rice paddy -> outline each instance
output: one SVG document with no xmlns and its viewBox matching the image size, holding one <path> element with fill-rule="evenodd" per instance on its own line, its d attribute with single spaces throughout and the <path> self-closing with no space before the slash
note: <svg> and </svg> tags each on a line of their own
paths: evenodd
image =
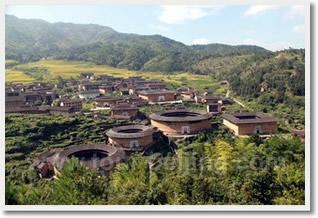
<svg viewBox="0 0 318 218">
<path fill-rule="evenodd" d="M 168 75 L 163 73 L 153 72 L 131 71 L 133 70 L 121 69 L 112 67 L 104 65 L 97 65 L 93 63 L 87 62 L 76 61 L 54 60 L 42 60 L 40 61 L 17 65 L 10 69 L 6 69 L 6 82 L 11 82 L 15 83 L 20 82 L 29 83 L 37 80 L 24 74 L 23 71 L 19 71 L 19 68 L 32 68 L 36 67 L 41 68 L 46 68 L 49 73 L 51 78 L 56 78 L 59 76 L 65 79 L 73 77 L 74 78 L 78 77 L 81 73 L 86 72 L 92 72 L 96 75 L 109 75 L 117 77 L 122 77 L 127 78 L 133 76 L 141 76 L 148 79 L 158 79 L 170 83 L 177 85 L 188 86 L 201 90 L 218 86 L 218 83 L 212 80 L 209 76 L 192 74 L 184 72 L 180 73 L 172 73 Z"/>
</svg>

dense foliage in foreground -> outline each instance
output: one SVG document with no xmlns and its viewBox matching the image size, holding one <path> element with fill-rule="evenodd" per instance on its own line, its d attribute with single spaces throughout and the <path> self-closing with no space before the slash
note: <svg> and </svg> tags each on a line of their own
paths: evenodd
<svg viewBox="0 0 318 218">
<path fill-rule="evenodd" d="M 72 140 L 78 139 L 78 143 L 84 142 L 85 138 L 94 142 L 103 141 L 104 131 L 112 120 L 100 121 L 89 118 L 54 118 L 50 116 L 26 115 L 6 115 L 6 204 L 71 204 L 75 205 L 84 204 L 173 204 L 248 204 L 252 205 L 263 204 L 304 204 L 305 195 L 304 190 L 305 185 L 304 162 L 304 144 L 298 137 L 286 138 L 276 135 L 265 141 L 256 135 L 246 138 L 237 138 L 221 127 L 215 127 L 202 133 L 194 140 L 189 140 L 176 144 L 176 153 L 166 152 L 156 152 L 156 146 L 166 146 L 158 144 L 152 149 L 143 155 L 139 154 L 133 154 L 127 164 L 123 163 L 117 166 L 115 171 L 108 177 L 99 175 L 97 170 L 88 171 L 81 165 L 77 159 L 70 159 L 68 167 L 62 170 L 55 180 L 47 180 L 39 179 L 37 173 L 29 165 L 36 153 L 52 148 L 52 141 L 58 141 L 62 144 L 53 147 L 66 147 L 71 145 Z M 87 127 L 91 131 L 84 131 Z M 76 129 L 77 136 L 73 135 Z M 67 138 L 67 134 L 73 139 Z"/>
</svg>

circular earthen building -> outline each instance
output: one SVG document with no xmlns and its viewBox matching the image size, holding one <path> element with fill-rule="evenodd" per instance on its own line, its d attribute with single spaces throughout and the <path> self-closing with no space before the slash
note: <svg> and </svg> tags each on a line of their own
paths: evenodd
<svg viewBox="0 0 318 218">
<path fill-rule="evenodd" d="M 153 135 L 155 131 L 152 127 L 141 125 L 129 125 L 125 126 L 122 126 L 114 128 L 113 128 L 105 134 L 109 137 L 108 142 L 116 147 L 119 147 L 127 151 L 142 151 L 149 147 L 153 144 Z"/>
<path fill-rule="evenodd" d="M 85 145 L 81 145 L 68 148 L 64 150 L 60 149 L 54 149 L 43 153 L 34 159 L 32 166 L 36 167 L 39 171 L 42 177 L 51 177 L 55 175 L 56 171 L 61 169 L 67 165 L 67 160 L 73 157 L 78 158 L 82 164 L 84 164 L 87 169 L 91 169 L 95 168 L 100 170 L 100 172 L 105 173 L 112 171 L 117 164 L 126 161 L 126 154 L 122 149 L 107 145 L 103 144 L 87 144 Z"/>
<path fill-rule="evenodd" d="M 155 112 L 150 115 L 151 121 L 151 125 L 168 134 L 195 134 L 206 128 L 210 128 L 211 124 L 210 119 L 212 116 L 211 114 L 206 112 L 197 110 L 177 109 L 167 110 Z"/>
</svg>

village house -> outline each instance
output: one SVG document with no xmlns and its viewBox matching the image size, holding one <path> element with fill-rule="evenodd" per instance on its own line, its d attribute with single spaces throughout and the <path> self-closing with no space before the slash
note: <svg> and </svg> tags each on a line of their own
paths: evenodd
<svg viewBox="0 0 318 218">
<path fill-rule="evenodd" d="M 120 91 L 120 94 L 123 95 L 129 95 L 129 90 L 124 90 Z"/>
<path fill-rule="evenodd" d="M 8 113 L 19 113 L 30 114 L 34 114 L 43 113 L 37 109 L 39 108 L 37 107 L 25 105 L 22 106 L 16 107 L 10 107 L 5 109 L 5 112 Z"/>
<path fill-rule="evenodd" d="M 207 112 L 214 113 L 221 113 L 222 111 L 222 104 L 218 103 L 209 103 L 211 104 L 207 104 Z"/>
<path fill-rule="evenodd" d="M 85 73 L 81 73 L 81 77 L 86 79 L 90 79 L 92 75 L 93 77 L 94 73 L 90 72 L 83 72 Z"/>
<path fill-rule="evenodd" d="M 128 79 L 122 79 L 118 85 L 117 86 L 118 89 L 124 89 L 129 88 L 133 86 L 133 82 Z"/>
<path fill-rule="evenodd" d="M 183 99 L 194 99 L 195 95 L 195 92 L 191 91 L 181 91 L 183 92 L 179 92 L 178 95 Z"/>
<path fill-rule="evenodd" d="M 210 96 L 214 93 L 210 90 L 206 90 L 205 92 L 204 90 L 203 96 Z"/>
<path fill-rule="evenodd" d="M 118 96 L 104 96 L 106 97 L 101 97 L 96 99 L 95 102 L 95 106 L 96 108 L 100 108 L 109 107 L 120 103 L 124 103 L 125 102 L 123 98 Z"/>
<path fill-rule="evenodd" d="M 31 91 L 33 92 L 27 92 L 23 93 L 24 101 L 29 104 L 35 104 L 37 102 L 42 102 L 42 98 L 40 94 L 37 92 Z"/>
<path fill-rule="evenodd" d="M 95 76 L 95 80 L 108 81 L 112 81 L 113 77 L 114 76 L 106 75 L 97 75 L 99 76 Z"/>
<path fill-rule="evenodd" d="M 75 111 L 76 112 L 80 112 L 82 109 L 82 100 L 77 98 L 71 99 L 67 99 L 65 98 L 60 100 L 60 106 L 63 107 L 69 107 L 69 108 L 73 107 Z"/>
<path fill-rule="evenodd" d="M 97 90 L 90 90 L 86 91 L 80 91 L 78 96 L 79 96 L 80 99 L 84 99 L 86 100 L 93 99 L 100 96 L 101 95 L 99 91 Z"/>
<path fill-rule="evenodd" d="M 13 91 L 9 90 L 11 91 L 6 91 L 5 94 L 6 97 L 20 96 L 20 92 L 16 91 Z"/>
<path fill-rule="evenodd" d="M 100 85 L 102 84 L 98 82 L 94 83 L 88 82 L 84 81 L 86 82 L 81 82 L 83 83 L 79 84 L 79 90 L 83 91 L 94 90 L 98 90 Z"/>
<path fill-rule="evenodd" d="M 51 104 L 55 99 L 59 98 L 59 95 L 54 91 L 49 91 L 41 92 L 39 91 L 38 93 L 41 97 L 41 101 L 46 103 L 47 104 Z"/>
<path fill-rule="evenodd" d="M 144 103 L 143 99 L 137 96 L 130 96 L 125 98 L 125 102 L 129 104 L 140 105 L 142 105 Z"/>
<path fill-rule="evenodd" d="M 138 86 L 147 86 L 151 84 L 159 84 L 163 83 L 159 80 L 155 80 L 153 79 L 151 80 L 142 80 L 142 81 L 140 80 L 135 82 L 135 85 Z"/>
<path fill-rule="evenodd" d="M 159 82 L 157 83 L 152 83 L 145 85 L 148 87 L 152 90 L 156 90 L 159 89 L 157 90 L 164 89 L 166 88 L 166 85 L 163 83 Z"/>
<path fill-rule="evenodd" d="M 257 112 L 240 112 L 242 113 L 224 114 L 221 116 L 224 118 L 222 123 L 233 131 L 235 135 L 250 135 L 254 133 L 261 134 L 269 134 L 273 133 L 277 131 L 277 119 L 269 115 Z"/>
<path fill-rule="evenodd" d="M 12 108 L 18 108 L 24 105 L 24 101 L 23 97 L 17 96 L 11 96 L 9 97 L 5 97 L 5 108 L 6 112 Z"/>
<path fill-rule="evenodd" d="M 103 85 L 99 86 L 99 89 L 98 89 L 101 94 L 113 93 L 114 89 L 113 85 Z"/>
<path fill-rule="evenodd" d="M 136 106 L 137 105 L 127 104 L 119 104 L 111 107 L 111 117 L 117 118 L 120 119 L 130 119 L 136 117 L 138 110 Z"/>
<path fill-rule="evenodd" d="M 178 88 L 177 91 L 177 92 L 181 93 L 182 92 L 190 92 L 195 90 L 191 87 L 180 87 L 182 88 Z"/>
<path fill-rule="evenodd" d="M 134 87 L 129 89 L 129 93 L 130 95 L 134 95 L 139 94 L 140 91 L 146 91 L 151 89 L 148 87 Z"/>
<path fill-rule="evenodd" d="M 144 79 L 140 76 L 136 76 L 134 77 L 128 77 L 129 80 L 133 82 L 138 81 L 145 81 L 145 79 Z"/>
<path fill-rule="evenodd" d="M 42 92 L 49 92 L 53 91 L 53 87 L 51 86 L 48 86 L 44 87 L 33 87 L 33 91 Z"/>
<path fill-rule="evenodd" d="M 35 87 L 39 87 L 43 88 L 48 87 L 48 84 L 44 82 L 34 82 L 31 84 Z"/>
<path fill-rule="evenodd" d="M 217 96 L 204 96 L 201 101 L 201 102 L 206 104 L 217 103 L 221 103 L 222 105 L 222 98 Z"/>
<path fill-rule="evenodd" d="M 141 98 L 149 102 L 157 102 L 174 101 L 175 99 L 175 93 L 174 91 L 164 90 L 156 90 L 152 91 L 148 90 L 149 91 L 140 91 L 138 95 Z"/>
</svg>

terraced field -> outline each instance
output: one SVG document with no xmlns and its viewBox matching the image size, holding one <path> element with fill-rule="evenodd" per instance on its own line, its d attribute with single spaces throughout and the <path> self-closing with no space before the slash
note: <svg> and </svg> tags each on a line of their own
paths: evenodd
<svg viewBox="0 0 318 218">
<path fill-rule="evenodd" d="M 185 86 L 190 86 L 198 90 L 202 90 L 205 88 L 214 88 L 218 87 L 218 83 L 211 80 L 210 76 L 200 75 L 196 75 L 188 73 L 174 73 L 167 75 L 163 73 L 153 72 L 148 72 L 132 71 L 125 69 L 114 68 L 109 66 L 103 65 L 97 65 L 93 63 L 87 62 L 72 61 L 56 60 L 41 60 L 41 61 L 18 65 L 6 70 L 6 82 L 22 82 L 26 83 L 35 81 L 36 80 L 24 74 L 20 69 L 25 68 L 23 69 L 34 68 L 46 68 L 48 72 L 52 78 L 56 78 L 59 76 L 66 79 L 71 77 L 75 78 L 83 72 L 92 72 L 96 75 L 106 74 L 107 75 L 111 75 L 117 77 L 122 77 L 126 78 L 132 76 L 141 76 L 145 78 L 152 79 L 159 79 L 163 80 L 168 83 Z"/>
<path fill-rule="evenodd" d="M 35 79 L 25 74 L 21 71 L 19 71 L 11 69 L 6 69 L 5 72 L 5 80 L 6 82 L 17 83 L 31 83 L 36 81 Z"/>
</svg>

